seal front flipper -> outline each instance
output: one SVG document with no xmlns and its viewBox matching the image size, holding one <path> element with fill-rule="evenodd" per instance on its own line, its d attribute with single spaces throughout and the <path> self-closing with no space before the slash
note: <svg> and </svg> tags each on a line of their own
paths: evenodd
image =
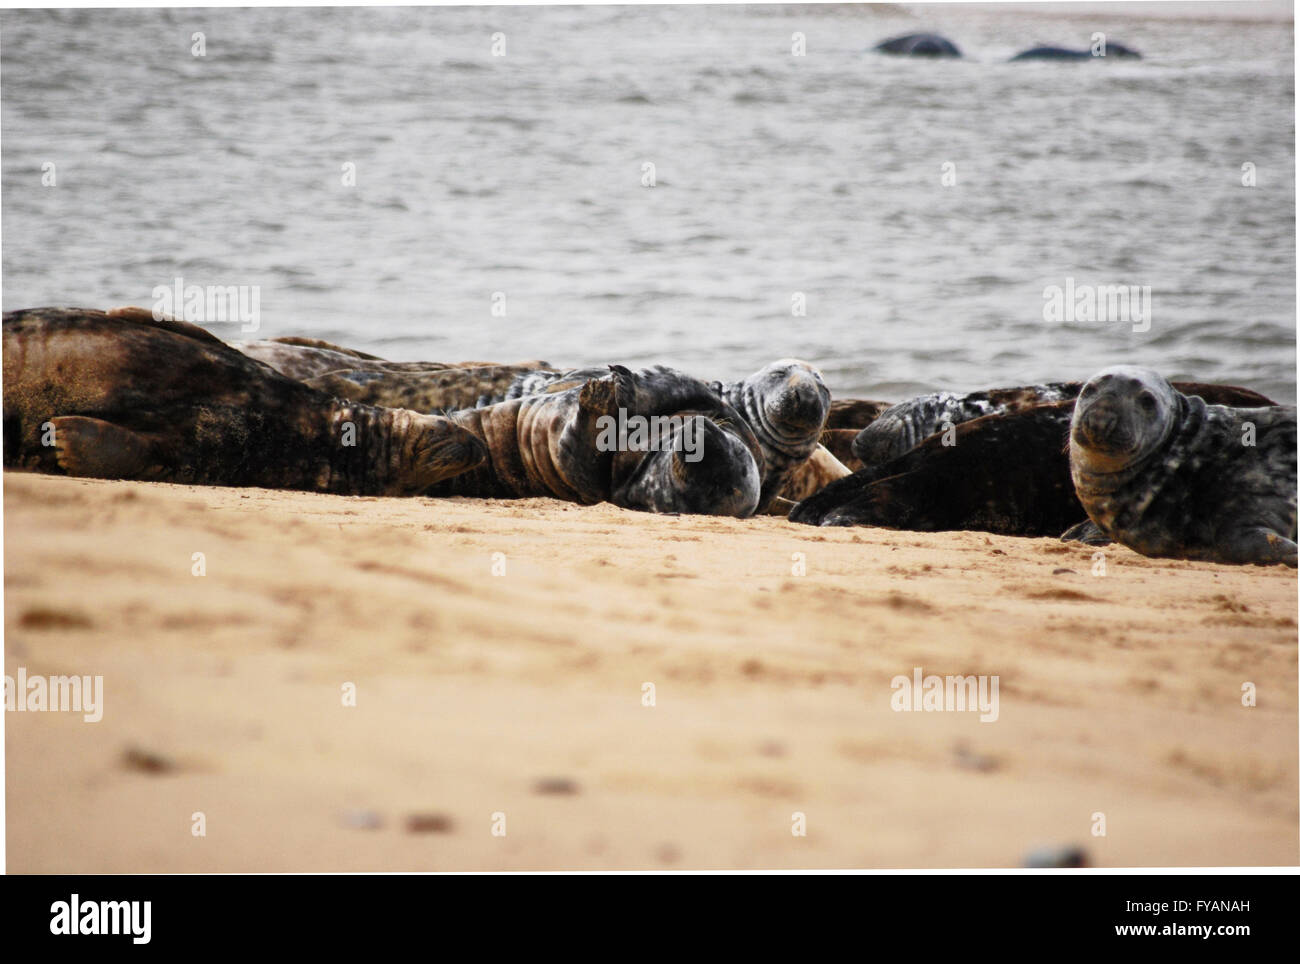
<svg viewBox="0 0 1300 964">
<path fill-rule="evenodd" d="M 1250 527 L 1218 533 L 1216 540 L 1217 558 L 1211 561 L 1221 561 L 1238 564 L 1255 564 L 1262 565 L 1283 564 L 1297 569 L 1297 542 L 1264 527 Z"/>
<path fill-rule="evenodd" d="M 1075 525 L 1064 532 L 1060 537 L 1060 541 L 1077 541 L 1087 545 L 1099 546 L 1112 544 L 1113 540 L 1108 536 L 1093 522 L 1089 519 Z"/>
<path fill-rule="evenodd" d="M 153 474 L 156 467 L 153 442 L 149 437 L 103 420 L 80 416 L 62 416 L 50 419 L 54 432 L 55 454 L 58 465 L 70 476 L 116 479 L 141 479 Z"/>
<path fill-rule="evenodd" d="M 617 447 L 616 433 L 620 408 L 626 408 L 635 390 L 632 373 L 621 366 L 611 366 L 610 375 L 584 383 L 578 394 L 577 410 L 564 426 L 558 437 L 555 464 L 564 467 L 565 480 L 578 494 L 581 501 L 591 504 L 608 499 L 611 482 L 611 466 Z"/>
</svg>

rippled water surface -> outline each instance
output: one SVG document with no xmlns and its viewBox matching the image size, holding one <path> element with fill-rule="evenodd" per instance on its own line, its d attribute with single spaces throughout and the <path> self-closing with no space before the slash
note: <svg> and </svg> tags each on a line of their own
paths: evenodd
<svg viewBox="0 0 1300 964">
<path fill-rule="evenodd" d="M 1296 357 L 1293 30 L 1290 21 L 1141 16 L 1117 6 L 1105 12 L 865 7 L 671 7 L 6 11 L 0 17 L 3 93 L 3 306 L 151 304 L 155 285 L 260 285 L 262 335 L 313 334 L 399 359 L 547 359 L 558 364 L 667 362 L 709 377 L 733 377 L 788 354 L 821 364 L 837 394 L 894 397 L 929 387 L 964 389 L 1084 376 L 1113 361 L 1147 362 L 1172 376 L 1238 382 L 1294 402 Z M 1074 283 L 1151 287 L 1151 325 L 1044 321 L 1044 288 Z M 1141 62 L 1006 63 L 1013 52 L 1043 42 L 1084 48 L 1095 31 L 1145 52 Z M 880 38 L 938 28 L 968 54 L 961 61 L 923 62 L 866 52 Z M 193 32 L 205 33 L 206 56 L 191 55 Z M 794 33 L 806 36 L 806 57 L 791 56 Z M 55 163 L 57 186 L 41 185 L 45 163 Z M 355 164 L 356 186 L 343 186 L 343 164 Z M 1242 186 L 1243 164 L 1254 164 L 1256 186 Z M 492 315 L 493 293 L 504 294 L 505 317 Z M 504 34 L 506 56 L 493 56 L 493 33 Z M 656 186 L 642 185 L 645 163 L 654 163 Z M 806 300 L 806 317 L 791 314 L 796 292 Z"/>
</svg>

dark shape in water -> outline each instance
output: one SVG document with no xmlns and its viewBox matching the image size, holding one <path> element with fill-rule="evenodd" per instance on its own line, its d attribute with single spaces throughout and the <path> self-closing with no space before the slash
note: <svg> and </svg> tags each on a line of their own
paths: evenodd
<svg viewBox="0 0 1300 964">
<path fill-rule="evenodd" d="M 949 57 L 958 58 L 962 56 L 960 50 L 950 41 L 940 35 L 928 33 L 905 35 L 881 42 L 874 49 L 880 52 L 908 56 L 937 57 Z"/>
<path fill-rule="evenodd" d="M 1142 55 L 1137 51 L 1122 44 L 1109 42 L 1104 45 L 1104 54 L 1094 54 L 1091 49 L 1077 50 L 1051 46 L 1040 46 L 1023 51 L 1011 58 L 1011 62 L 1026 60 L 1080 60 L 1118 58 L 1123 59 L 1141 59 Z"/>
</svg>

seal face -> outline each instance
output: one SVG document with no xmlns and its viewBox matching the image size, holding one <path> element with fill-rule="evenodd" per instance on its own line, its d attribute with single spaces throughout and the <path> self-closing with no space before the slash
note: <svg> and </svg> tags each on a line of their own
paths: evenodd
<svg viewBox="0 0 1300 964">
<path fill-rule="evenodd" d="M 477 437 L 446 419 L 343 402 L 279 374 L 239 353 L 196 326 L 166 319 L 157 322 L 144 309 L 122 309 L 109 313 L 85 309 L 41 308 L 5 313 L 3 323 L 5 465 L 80 476 L 309 490 L 345 494 L 410 495 L 484 460 L 486 449 Z"/>
<path fill-rule="evenodd" d="M 1069 438 L 1070 468 L 1076 492 L 1090 519 L 1102 533 L 1143 555 L 1195 559 L 1233 564 L 1297 564 L 1296 407 L 1242 408 L 1207 404 L 1201 397 L 1183 395 L 1152 369 L 1118 365 L 1100 372 L 1085 384 L 1072 417 Z"/>
</svg>

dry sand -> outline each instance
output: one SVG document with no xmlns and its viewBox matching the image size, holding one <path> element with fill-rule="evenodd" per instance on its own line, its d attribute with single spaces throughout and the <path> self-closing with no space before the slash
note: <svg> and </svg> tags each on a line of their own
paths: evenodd
<svg viewBox="0 0 1300 964">
<path fill-rule="evenodd" d="M 10 872 L 1017 866 L 1036 845 L 1081 845 L 1095 866 L 1297 864 L 1297 828 L 1297 588 L 1295 571 L 1144 559 L 1117 546 L 1105 550 L 1105 575 L 1093 575 L 1093 551 L 1044 539 L 800 527 L 775 518 L 663 517 L 549 501 L 395 500 L 5 474 L 5 673 L 103 675 L 104 719 L 91 725 L 72 713 L 7 713 L 8 863 Z M 999 720 L 982 724 L 974 712 L 892 712 L 890 680 L 921 666 L 925 673 L 998 675 Z M 1258 706 L 1241 705 L 1245 681 L 1257 685 Z M 1106 836 L 1092 836 L 1093 813 L 1105 813 Z M 807 836 L 791 834 L 794 813 L 806 815 Z M 205 553 L 206 576 L 192 575 L 193 553 Z M 356 707 L 343 706 L 343 684 L 356 684 Z M 195 812 L 205 815 L 206 836 L 191 834 Z M 505 814 L 505 836 L 493 836 L 493 814 Z M 655 684 L 655 706 L 642 705 L 645 682 Z M 504 553 L 505 574 L 493 575 L 493 553 Z"/>
</svg>

